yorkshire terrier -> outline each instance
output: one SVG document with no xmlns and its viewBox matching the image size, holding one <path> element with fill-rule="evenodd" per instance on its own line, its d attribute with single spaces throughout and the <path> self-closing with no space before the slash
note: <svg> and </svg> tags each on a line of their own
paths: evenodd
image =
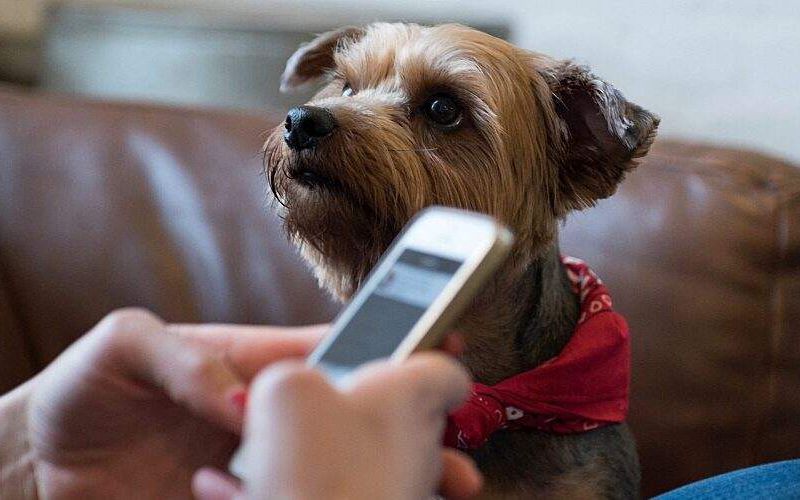
<svg viewBox="0 0 800 500">
<path fill-rule="evenodd" d="M 660 118 L 625 99 L 620 92 L 579 65 L 515 47 L 505 41 L 464 26 L 452 24 L 429 27 L 410 24 L 374 24 L 331 31 L 300 47 L 288 61 L 281 85 L 284 90 L 324 81 L 324 86 L 308 104 L 291 109 L 285 121 L 271 133 L 265 144 L 265 166 L 272 191 L 283 206 L 286 231 L 312 266 L 321 284 L 343 301 L 352 295 L 393 239 L 416 212 L 433 203 L 488 213 L 511 227 L 517 238 L 511 256 L 458 323 L 467 347 L 461 358 L 477 382 L 490 386 L 556 358 L 569 343 L 581 315 L 581 304 L 558 249 L 557 226 L 570 211 L 583 209 L 613 194 L 624 176 L 651 147 Z M 484 496 L 507 498 L 637 498 L 640 475 L 635 443 L 625 423 L 614 423 L 566 433 L 529 429 L 497 431 L 472 454 L 486 478 Z"/>
</svg>

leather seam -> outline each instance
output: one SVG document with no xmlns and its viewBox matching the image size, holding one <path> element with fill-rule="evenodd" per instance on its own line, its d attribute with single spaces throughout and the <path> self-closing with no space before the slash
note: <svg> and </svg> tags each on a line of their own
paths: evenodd
<svg viewBox="0 0 800 500">
<path fill-rule="evenodd" d="M 763 463 L 764 441 L 768 423 L 776 405 L 778 371 L 777 362 L 781 341 L 784 336 L 784 327 L 782 319 L 784 312 L 784 299 L 780 276 L 785 263 L 788 251 L 788 200 L 781 191 L 774 193 L 778 199 L 775 215 L 775 224 L 776 260 L 770 274 L 771 285 L 770 296 L 770 322 L 768 343 L 764 360 L 766 367 L 764 394 L 760 399 L 762 409 L 757 420 L 752 447 L 751 464 Z"/>
</svg>

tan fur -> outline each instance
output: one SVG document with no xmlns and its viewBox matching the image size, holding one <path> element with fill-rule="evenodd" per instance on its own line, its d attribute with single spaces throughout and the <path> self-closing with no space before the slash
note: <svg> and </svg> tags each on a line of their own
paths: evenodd
<svg viewBox="0 0 800 500">
<path fill-rule="evenodd" d="M 512 257 L 463 319 L 461 328 L 467 335 L 468 350 L 463 359 L 477 379 L 489 384 L 530 367 L 533 354 L 519 351 L 520 330 L 532 305 L 528 296 L 530 268 L 542 264 L 546 251 L 554 259 L 557 223 L 569 210 L 585 207 L 613 193 L 625 172 L 635 166 L 634 159 L 647 153 L 659 119 L 624 99 L 618 91 L 579 66 L 514 47 L 506 42 L 461 25 L 423 26 L 376 23 L 363 28 L 349 28 L 327 33 L 300 49 L 290 60 L 283 81 L 286 88 L 323 79 L 326 85 L 309 104 L 329 110 L 339 127 L 313 150 L 291 151 L 283 141 L 283 127 L 278 127 L 265 144 L 265 163 L 276 198 L 284 205 L 287 230 L 315 271 L 322 285 L 343 300 L 352 294 L 404 224 L 419 210 L 434 203 L 490 213 L 511 227 L 517 238 Z M 446 132 L 428 122 L 419 107 L 438 92 L 454 96 L 465 112 L 460 127 Z M 292 172 L 308 166 L 332 181 L 332 186 L 311 189 L 293 180 Z M 345 82 L 354 90 L 354 96 L 341 95 Z"/>
</svg>

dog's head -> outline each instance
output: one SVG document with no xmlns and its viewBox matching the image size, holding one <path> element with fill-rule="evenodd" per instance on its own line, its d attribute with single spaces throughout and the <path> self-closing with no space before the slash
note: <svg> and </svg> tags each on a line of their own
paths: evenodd
<svg viewBox="0 0 800 500">
<path fill-rule="evenodd" d="M 281 84 L 284 89 L 325 81 L 324 88 L 306 105 L 291 109 L 286 119 L 269 137 L 265 146 L 266 169 L 274 194 L 285 207 L 286 228 L 316 269 L 322 283 L 339 296 L 350 296 L 405 223 L 419 210 L 433 203 L 490 213 L 513 228 L 517 237 L 516 260 L 522 262 L 534 257 L 553 237 L 558 219 L 571 210 L 586 207 L 611 194 L 638 157 L 645 155 L 654 137 L 659 118 L 624 99 L 618 91 L 580 66 L 516 48 L 497 38 L 460 25 L 423 26 L 379 23 L 362 28 L 346 28 L 326 33 L 302 47 L 290 58 Z"/>
</svg>

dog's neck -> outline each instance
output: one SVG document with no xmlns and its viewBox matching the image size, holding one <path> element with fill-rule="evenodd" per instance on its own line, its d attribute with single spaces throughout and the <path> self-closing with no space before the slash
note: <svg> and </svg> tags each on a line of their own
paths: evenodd
<svg viewBox="0 0 800 500">
<path fill-rule="evenodd" d="M 476 301 L 461 323 L 466 337 L 467 347 L 463 359 L 477 381 L 488 384 L 493 384 L 518 373 L 528 370 L 557 355 L 571 338 L 579 315 L 579 302 L 577 296 L 572 292 L 569 280 L 561 263 L 558 242 L 555 240 L 533 260 L 526 265 L 503 271 Z"/>
</svg>

